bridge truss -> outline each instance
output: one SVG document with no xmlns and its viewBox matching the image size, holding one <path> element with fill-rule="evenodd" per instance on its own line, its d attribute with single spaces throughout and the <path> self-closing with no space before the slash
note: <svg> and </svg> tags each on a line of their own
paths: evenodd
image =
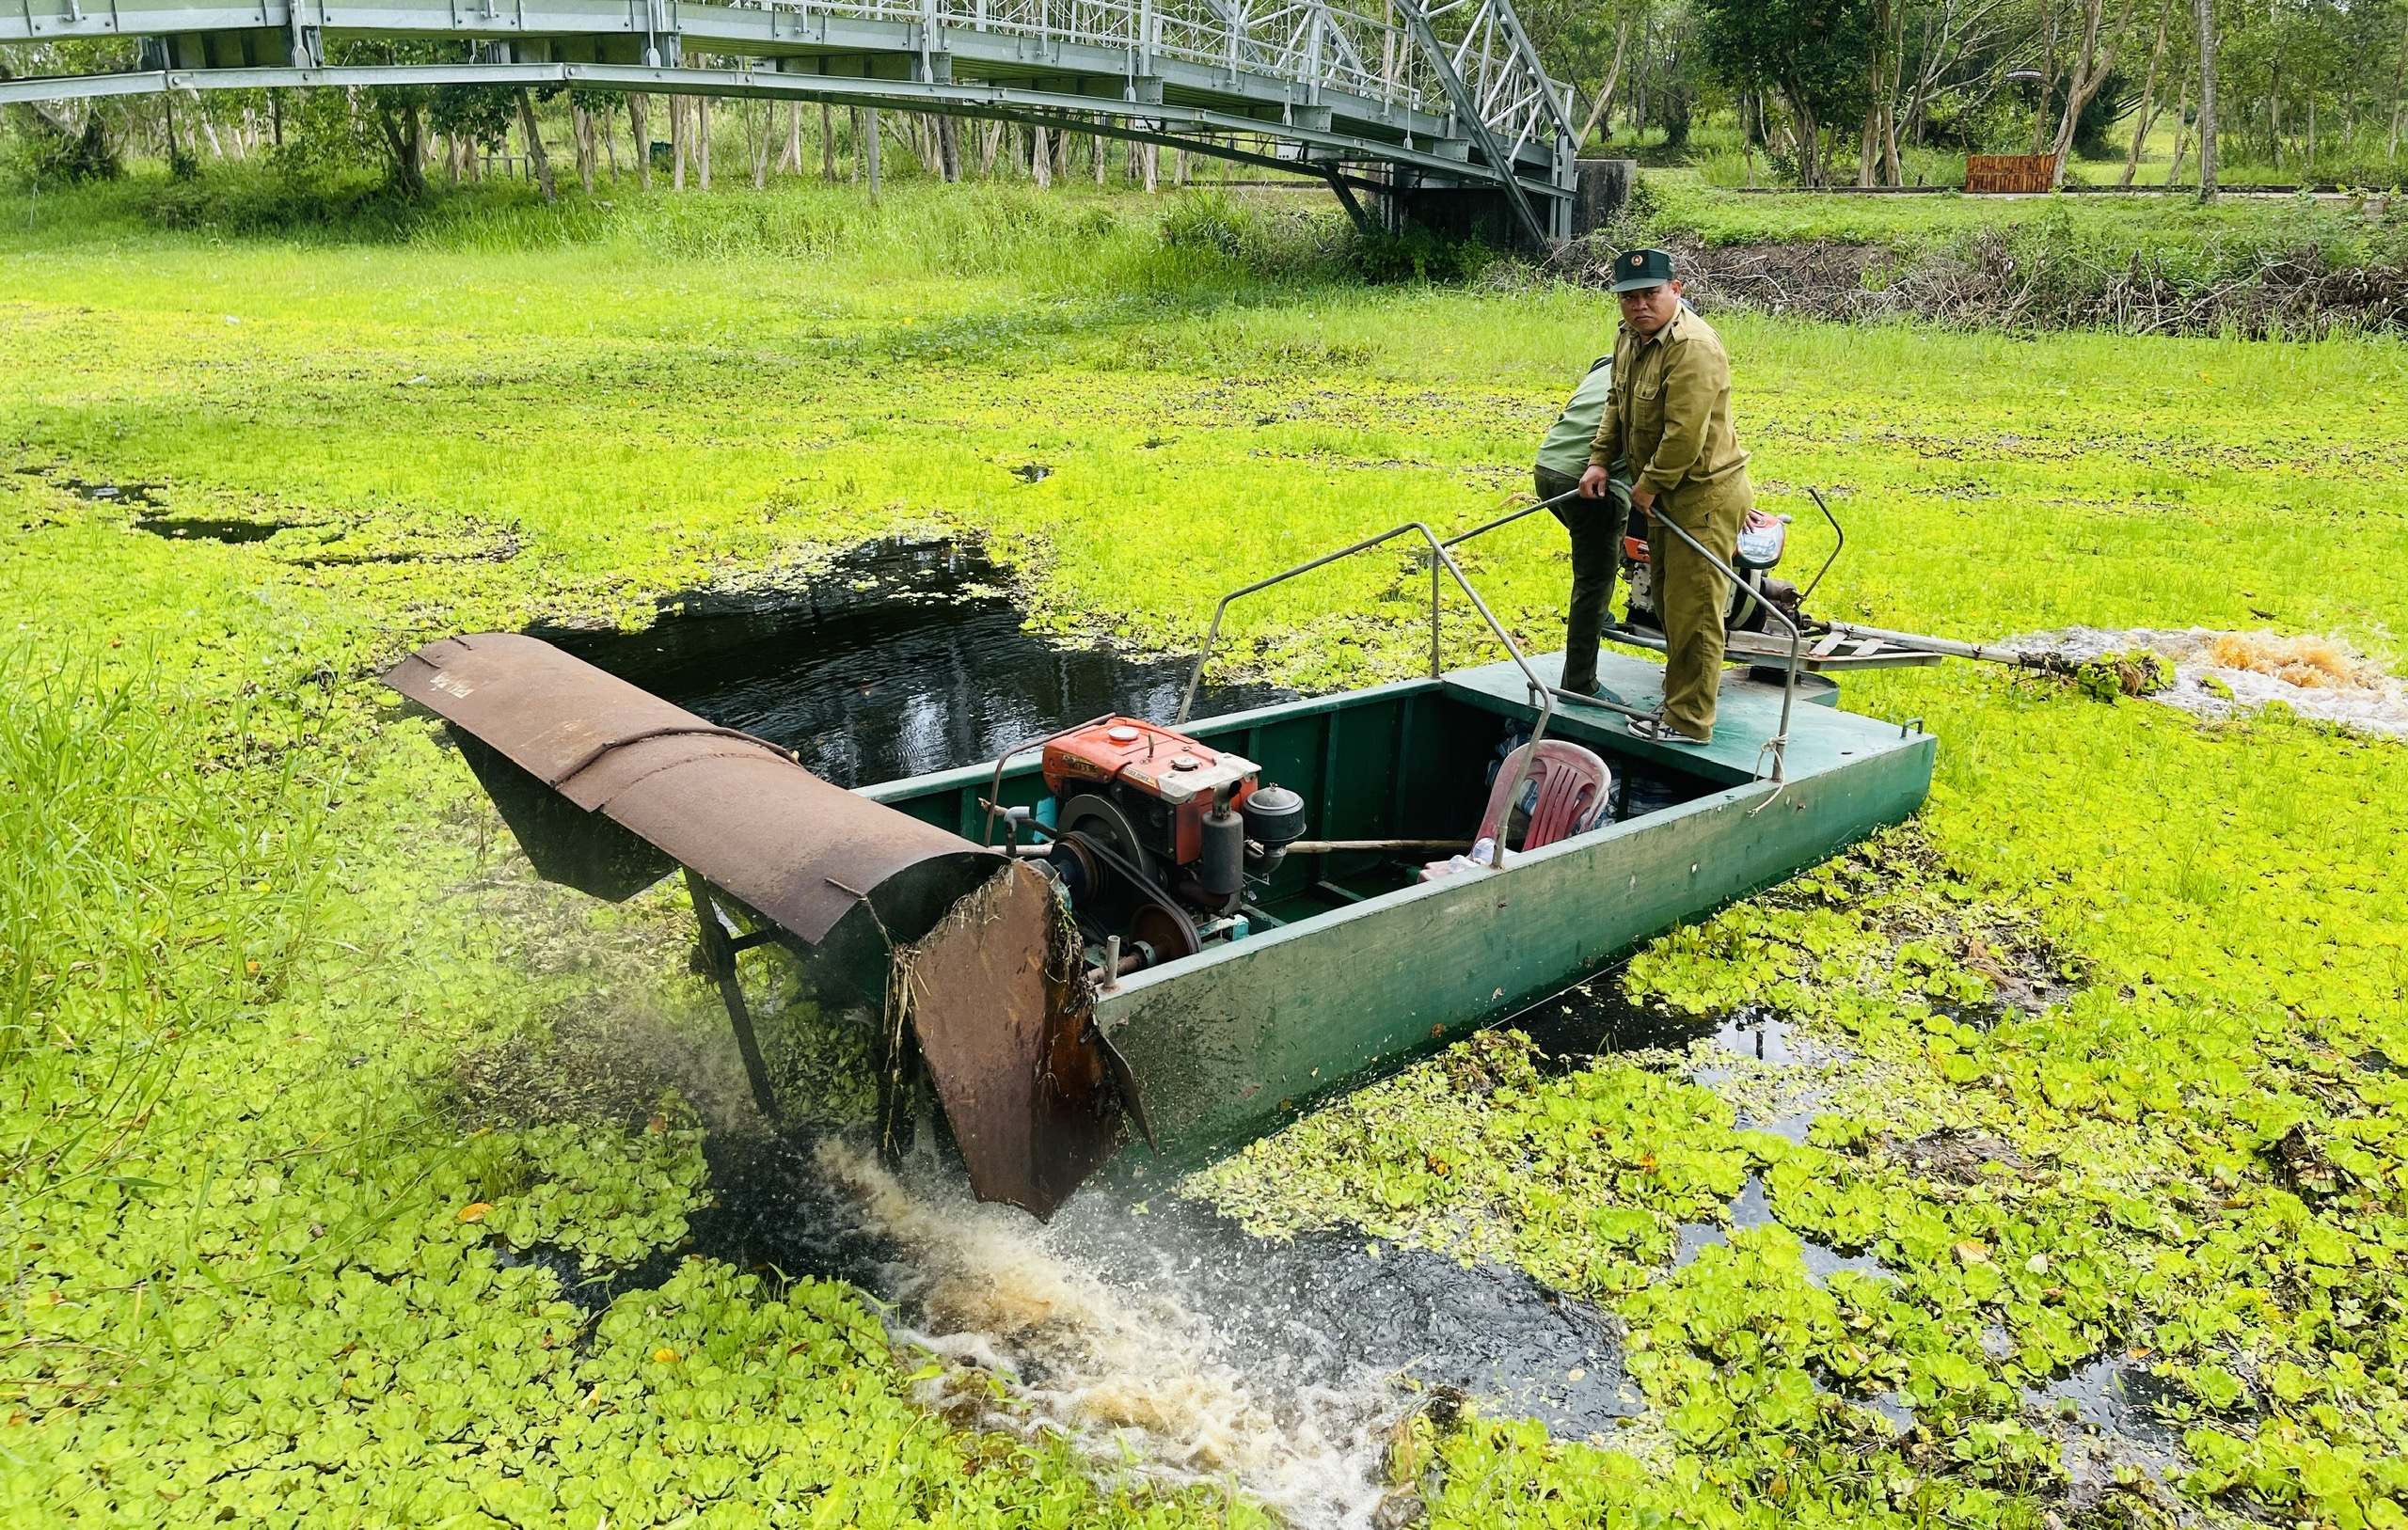
<svg viewBox="0 0 2408 1530">
<path fill-rule="evenodd" d="M 1378 194 L 1390 207 L 1499 200 L 1523 237 L 1536 243 L 1569 237 L 1576 177 L 1567 89 L 1549 78 L 1508 0 L 0 0 L 0 43 L 117 37 L 143 39 L 142 68 L 127 72 L 0 79 L 0 103 L 243 88 L 456 85 L 566 86 L 615 91 L 780 99 L 1000 119 L 1138 140 L 1322 177 L 1360 218 L 1356 190 Z M 432 40 L 473 43 L 459 63 L 354 64 L 328 44 Z"/>
</svg>

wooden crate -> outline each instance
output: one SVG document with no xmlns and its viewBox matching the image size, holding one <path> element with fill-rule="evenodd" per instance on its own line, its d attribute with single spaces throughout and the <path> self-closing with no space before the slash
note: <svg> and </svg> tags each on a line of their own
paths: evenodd
<svg viewBox="0 0 2408 1530">
<path fill-rule="evenodd" d="M 1968 193 L 2045 193 L 2053 189 L 2055 162 L 2052 155 L 1976 155 L 1968 157 L 1964 190 Z"/>
</svg>

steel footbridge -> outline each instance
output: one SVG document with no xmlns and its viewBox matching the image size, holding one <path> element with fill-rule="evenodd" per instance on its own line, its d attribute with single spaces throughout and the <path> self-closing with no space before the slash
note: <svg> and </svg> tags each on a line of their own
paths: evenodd
<svg viewBox="0 0 2408 1530">
<path fill-rule="evenodd" d="M 42 44 L 74 39 L 139 38 L 139 68 L 122 72 L 0 79 L 0 103 L 269 87 L 359 87 L 470 84 L 792 100 L 989 118 L 1133 139 L 1320 177 L 1362 218 L 1357 191 L 1376 195 L 1393 214 L 1456 228 L 1481 221 L 1533 243 L 1570 236 L 1577 181 L 1567 87 L 1550 79 L 1508 0 L 0 0 L 0 42 Z M 409 51 L 372 44 L 456 42 L 458 62 L 361 62 Z"/>
</svg>

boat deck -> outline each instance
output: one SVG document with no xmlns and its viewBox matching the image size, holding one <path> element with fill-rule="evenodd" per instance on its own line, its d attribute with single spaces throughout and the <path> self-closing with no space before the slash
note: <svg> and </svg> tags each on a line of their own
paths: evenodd
<svg viewBox="0 0 2408 1530">
<path fill-rule="evenodd" d="M 1719 690 L 1716 733 L 1711 743 L 1696 747 L 1648 742 L 1630 735 L 1625 718 L 1603 708 L 1590 708 L 1560 700 L 1548 733 L 1679 771 L 1707 776 L 1733 786 L 1752 781 L 1771 767 L 1764 748 L 1779 730 L 1782 686 L 1747 678 L 1748 670 L 1735 666 L 1727 670 Z M 1834 689 L 1802 676 L 1797 702 L 1792 714 L 1786 774 L 1793 782 L 1841 769 L 1874 755 L 1907 749 L 1930 749 L 1930 739 L 1912 729 L 1837 709 Z M 1529 715 L 1528 686 L 1518 667 L 1506 661 L 1447 674 L 1442 682 L 1452 694 L 1503 715 Z M 1663 702 L 1662 664 L 1608 652 L 1599 655 L 1599 681 L 1626 705 L 1649 711 Z M 1563 655 L 1558 653 L 1533 657 L 1532 668 L 1549 684 L 1560 683 Z"/>
</svg>

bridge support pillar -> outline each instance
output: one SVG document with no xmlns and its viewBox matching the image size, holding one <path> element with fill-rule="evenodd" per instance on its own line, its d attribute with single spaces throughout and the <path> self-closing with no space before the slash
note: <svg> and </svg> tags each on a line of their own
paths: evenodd
<svg viewBox="0 0 2408 1530">
<path fill-rule="evenodd" d="M 1576 162 L 1577 177 L 1575 193 L 1570 202 L 1571 223 L 1569 237 L 1579 238 L 1590 234 L 1611 220 L 1627 202 L 1637 178 L 1638 163 L 1630 159 L 1584 159 Z"/>
</svg>

